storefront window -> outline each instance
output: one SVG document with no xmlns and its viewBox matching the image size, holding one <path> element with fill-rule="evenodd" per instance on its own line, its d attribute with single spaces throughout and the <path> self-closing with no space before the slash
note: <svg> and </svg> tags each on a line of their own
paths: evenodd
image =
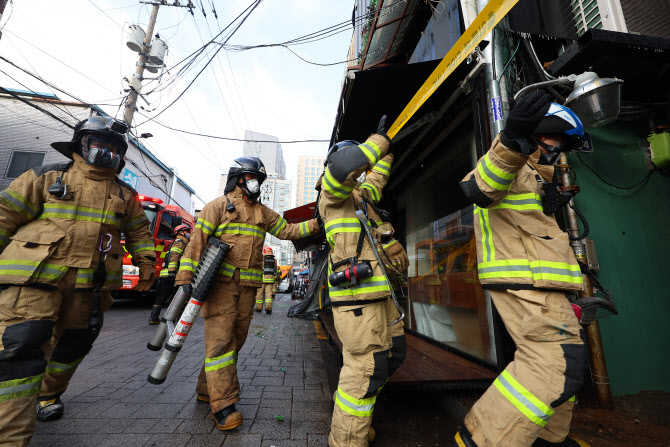
<svg viewBox="0 0 670 447">
<path fill-rule="evenodd" d="M 416 182 L 408 187 L 400 197 L 400 203 L 405 215 L 406 247 L 410 262 L 408 270 L 408 295 L 405 305 L 407 309 L 406 326 L 423 335 L 491 363 L 496 363 L 492 324 L 490 299 L 481 287 L 477 274 L 476 244 L 473 223 L 473 208 L 459 191 L 458 183 L 473 165 L 474 148 L 466 141 L 450 147 L 449 151 L 459 151 L 458 156 L 445 151 L 436 164 L 430 165 Z"/>
</svg>

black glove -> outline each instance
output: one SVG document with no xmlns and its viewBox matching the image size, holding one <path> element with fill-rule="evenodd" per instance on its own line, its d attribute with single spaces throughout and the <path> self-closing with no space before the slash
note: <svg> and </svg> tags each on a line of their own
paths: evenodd
<svg viewBox="0 0 670 447">
<path fill-rule="evenodd" d="M 168 272 L 168 277 L 170 281 L 174 284 L 174 283 L 177 273 L 178 272 L 174 271 L 172 272 Z"/>
<path fill-rule="evenodd" d="M 321 214 L 317 214 L 316 219 L 317 219 L 317 223 L 319 227 L 321 233 L 325 232 L 324 231 L 324 223 L 320 215 Z"/>
<path fill-rule="evenodd" d="M 501 134 L 501 141 L 505 146 L 522 153 L 527 154 L 533 153 L 537 148 L 537 142 L 533 137 L 535 131 L 549 109 L 551 102 L 551 95 L 543 90 L 539 90 L 522 97 L 514 106 L 510 111 L 509 116 L 506 122 L 506 127 Z"/>
<path fill-rule="evenodd" d="M 186 293 L 188 297 L 191 297 L 193 292 L 193 288 L 191 284 L 186 284 L 182 286 L 181 286 Z"/>
<path fill-rule="evenodd" d="M 386 125 L 387 119 L 387 115 L 383 115 L 380 120 L 378 126 L 376 133 L 382 136 L 390 143 L 391 143 L 391 139 L 387 136 L 386 132 L 387 130 Z"/>
</svg>

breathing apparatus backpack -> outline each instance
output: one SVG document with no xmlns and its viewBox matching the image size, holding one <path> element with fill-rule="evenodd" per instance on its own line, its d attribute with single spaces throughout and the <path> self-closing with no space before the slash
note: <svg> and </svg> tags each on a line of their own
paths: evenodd
<svg viewBox="0 0 670 447">
<path fill-rule="evenodd" d="M 269 256 L 264 256 L 263 271 L 264 275 L 268 275 L 275 274 L 276 270 L 275 263 L 275 259 L 273 255 L 267 255 Z"/>
</svg>

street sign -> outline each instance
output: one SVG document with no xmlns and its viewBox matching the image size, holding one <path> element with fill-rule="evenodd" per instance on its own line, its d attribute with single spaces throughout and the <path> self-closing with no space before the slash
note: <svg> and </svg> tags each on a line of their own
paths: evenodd
<svg viewBox="0 0 670 447">
<path fill-rule="evenodd" d="M 133 189 L 137 189 L 138 177 L 135 173 L 131 171 L 127 168 L 125 168 L 122 174 L 122 180 L 130 185 Z"/>
</svg>

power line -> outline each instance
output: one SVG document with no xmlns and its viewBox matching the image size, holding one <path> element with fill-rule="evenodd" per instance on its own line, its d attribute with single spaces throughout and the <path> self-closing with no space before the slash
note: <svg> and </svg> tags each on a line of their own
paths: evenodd
<svg viewBox="0 0 670 447">
<path fill-rule="evenodd" d="M 105 11 L 99 7 L 91 0 L 89 0 L 90 3 L 101 12 L 111 21 L 117 26 L 123 29 L 123 26 L 118 24 L 115 20 L 110 17 Z"/>
</svg>

